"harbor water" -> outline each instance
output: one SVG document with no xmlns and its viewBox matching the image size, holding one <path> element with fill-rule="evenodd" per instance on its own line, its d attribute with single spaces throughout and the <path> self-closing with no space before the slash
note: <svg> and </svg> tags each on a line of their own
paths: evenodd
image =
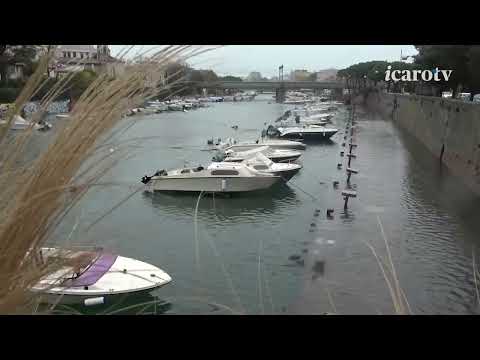
<svg viewBox="0 0 480 360">
<path fill-rule="evenodd" d="M 119 254 L 155 264 L 171 275 L 173 282 L 151 293 L 163 303 L 160 314 L 226 314 L 235 313 L 258 314 L 393 314 L 394 310 L 387 284 L 374 253 L 387 260 L 387 240 L 400 285 L 414 314 L 469 314 L 478 313 L 472 257 L 475 247 L 480 246 L 480 199 L 475 196 L 418 142 L 387 119 L 377 119 L 360 109 L 354 137 L 358 147 L 353 151 L 357 156 L 350 165 L 359 171 L 350 178 L 358 198 L 351 198 L 346 211 L 341 193 L 346 185 L 347 159 L 339 155 L 349 147 L 342 147 L 348 110 L 340 105 L 331 125 L 341 130 L 329 141 L 309 145 L 299 160 L 304 168 L 287 183 L 264 191 L 230 196 L 206 196 L 199 198 L 198 194 L 145 194 L 140 178 L 158 170 L 208 164 L 215 152 L 207 151 L 207 139 L 233 137 L 239 140 L 256 140 L 263 129 L 292 106 L 274 103 L 270 96 L 260 95 L 252 102 L 214 103 L 211 107 L 185 112 L 173 112 L 144 116 L 140 115 L 122 120 L 135 123 L 114 139 L 111 150 L 128 149 L 128 153 L 100 180 L 106 185 L 93 187 L 65 220 L 55 239 L 58 243 L 96 244 Z M 127 307 L 149 299 L 126 299 Z M 88 312 L 105 312 L 105 308 L 91 307 Z M 326 211 L 334 208 L 333 218 L 327 218 Z M 53 136 L 51 132 L 39 135 L 39 139 Z M 68 120 L 52 119 L 58 124 Z M 333 186 L 334 180 L 339 182 L 338 189 Z"/>
</svg>

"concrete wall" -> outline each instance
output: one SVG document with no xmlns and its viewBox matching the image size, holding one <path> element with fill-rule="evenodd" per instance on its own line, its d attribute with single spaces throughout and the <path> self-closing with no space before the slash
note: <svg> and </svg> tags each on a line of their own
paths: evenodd
<svg viewBox="0 0 480 360">
<path fill-rule="evenodd" d="M 390 119 L 409 132 L 428 148 L 433 155 L 438 158 L 456 175 L 462 178 L 465 184 L 480 196 L 480 104 L 466 103 L 455 100 L 446 100 L 441 98 L 413 95 L 389 94 L 377 91 L 369 93 L 365 100 L 368 109 L 380 115 L 386 119 Z"/>
</svg>

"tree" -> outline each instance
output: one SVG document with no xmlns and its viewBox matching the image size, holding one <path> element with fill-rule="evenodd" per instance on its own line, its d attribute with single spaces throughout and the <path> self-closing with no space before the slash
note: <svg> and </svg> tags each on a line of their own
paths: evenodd
<svg viewBox="0 0 480 360">
<path fill-rule="evenodd" d="M 78 72 L 73 76 L 71 80 L 70 97 L 73 99 L 78 99 L 80 96 L 88 87 L 95 79 L 97 75 L 94 71 L 90 70 L 84 70 L 79 72 Z"/>
<path fill-rule="evenodd" d="M 35 58 L 37 50 L 35 45 L 0 45 L 0 74 L 2 81 L 6 84 L 8 84 L 8 78 L 7 73 L 8 67 L 17 63 L 23 63 L 24 67 L 25 75 L 28 76 L 32 74 L 35 66 Z"/>
<path fill-rule="evenodd" d="M 467 55 L 468 59 L 467 65 L 470 76 L 470 89 L 474 95 L 475 94 L 480 93 L 480 46 L 471 46 Z"/>
<path fill-rule="evenodd" d="M 165 73 L 165 77 L 167 81 L 167 84 L 171 84 L 180 80 L 186 77 L 189 70 L 188 66 L 177 62 L 172 62 L 167 68 Z"/>
<path fill-rule="evenodd" d="M 234 76 L 228 75 L 227 76 L 221 77 L 220 76 L 220 80 L 224 81 L 237 82 L 241 82 L 243 81 L 242 78 Z"/>
<path fill-rule="evenodd" d="M 460 45 L 417 45 L 416 48 L 419 53 L 415 58 L 415 64 L 423 66 L 424 69 L 433 69 L 437 67 L 446 70 L 453 70 L 447 85 L 444 81 L 435 85 L 442 87 L 448 87 L 452 89 L 455 95 L 459 86 L 465 87 L 469 87 L 471 82 L 470 79 L 473 74 L 479 71 L 478 69 L 469 69 L 468 62 L 469 62 L 470 46 Z"/>
</svg>

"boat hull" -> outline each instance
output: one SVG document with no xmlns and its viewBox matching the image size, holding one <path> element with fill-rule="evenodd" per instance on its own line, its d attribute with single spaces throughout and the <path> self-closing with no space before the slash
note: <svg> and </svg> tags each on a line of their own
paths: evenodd
<svg viewBox="0 0 480 360">
<path fill-rule="evenodd" d="M 258 144 L 243 144 L 241 143 L 232 145 L 227 148 L 233 150 L 237 152 L 246 151 L 256 148 L 267 146 L 272 149 L 277 150 L 306 150 L 306 145 L 300 142 L 293 142 L 289 144 L 278 142 L 280 143 L 268 142 L 261 142 L 260 140 Z"/>
<path fill-rule="evenodd" d="M 268 173 L 270 173 L 277 176 L 280 176 L 281 178 L 284 182 L 288 182 L 291 178 L 299 172 L 300 168 L 295 168 L 295 169 L 280 171 L 272 171 Z"/>
<path fill-rule="evenodd" d="M 294 155 L 282 156 L 278 156 L 272 157 L 268 155 L 265 155 L 272 161 L 278 163 L 288 162 L 292 162 L 298 159 L 301 155 L 302 154 L 296 154 Z M 222 161 L 229 162 L 235 162 L 239 163 L 245 160 L 244 158 L 228 158 L 228 157 Z"/>
<path fill-rule="evenodd" d="M 203 178 L 179 177 L 170 177 L 166 176 L 155 179 L 152 179 L 148 185 L 148 190 L 155 191 L 170 191 L 193 192 L 198 192 L 202 191 L 207 192 L 220 192 L 229 193 L 255 191 L 269 188 L 281 179 L 278 177 L 272 176 L 238 177 L 207 177 Z"/>
<path fill-rule="evenodd" d="M 300 139 L 311 140 L 327 140 L 329 139 L 339 131 L 332 132 L 334 131 L 331 131 L 327 132 L 297 132 L 287 133 L 279 136 L 282 138 Z"/>
</svg>

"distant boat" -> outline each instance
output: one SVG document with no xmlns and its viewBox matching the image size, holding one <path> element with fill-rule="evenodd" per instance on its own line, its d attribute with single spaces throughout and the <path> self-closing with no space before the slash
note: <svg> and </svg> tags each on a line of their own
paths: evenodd
<svg viewBox="0 0 480 360">
<path fill-rule="evenodd" d="M 243 151 L 226 150 L 223 154 L 217 154 L 214 161 L 217 159 L 224 162 L 240 162 L 253 156 L 257 153 L 261 152 L 268 158 L 274 162 L 288 162 L 297 160 L 302 154 L 301 152 L 292 150 L 280 149 L 272 149 L 267 146 L 261 147 L 249 150 Z"/>
<path fill-rule="evenodd" d="M 224 98 L 222 97 L 210 97 L 208 98 L 210 102 L 223 102 L 224 100 Z"/>
<path fill-rule="evenodd" d="M 255 170 L 255 171 L 266 172 L 274 175 L 279 176 L 286 182 L 290 180 L 302 167 L 300 164 L 292 163 L 278 163 L 274 162 L 267 157 L 263 153 L 259 152 L 253 156 L 244 160 L 242 163 Z"/>
<path fill-rule="evenodd" d="M 301 142 L 288 140 L 278 139 L 261 138 L 257 140 L 253 141 L 238 141 L 232 138 L 227 138 L 225 142 L 221 142 L 216 148 L 219 150 L 227 150 L 242 151 L 249 150 L 261 147 L 268 146 L 272 149 L 279 149 L 304 150 L 307 146 Z"/>
<path fill-rule="evenodd" d="M 277 136 L 283 138 L 296 138 L 311 139 L 324 140 L 329 139 L 338 132 L 338 129 L 333 128 L 329 128 L 322 126 L 311 125 L 307 125 L 295 127 L 279 127 L 277 128 L 271 125 L 270 125 L 267 131 L 269 136 Z"/>
<path fill-rule="evenodd" d="M 11 130 L 23 130 L 27 129 L 32 126 L 31 122 L 26 120 L 22 117 L 18 115 L 15 115 L 12 122 L 11 126 Z M 47 122 L 43 122 L 41 123 L 36 123 L 32 125 L 34 129 L 42 131 L 50 129 L 53 126 L 49 123 Z M 7 121 L 5 120 L 0 120 L 0 125 L 7 125 Z"/>
<path fill-rule="evenodd" d="M 70 118 L 70 114 L 66 113 L 62 114 L 58 114 L 57 113 L 56 118 L 61 119 L 65 119 Z"/>
</svg>

